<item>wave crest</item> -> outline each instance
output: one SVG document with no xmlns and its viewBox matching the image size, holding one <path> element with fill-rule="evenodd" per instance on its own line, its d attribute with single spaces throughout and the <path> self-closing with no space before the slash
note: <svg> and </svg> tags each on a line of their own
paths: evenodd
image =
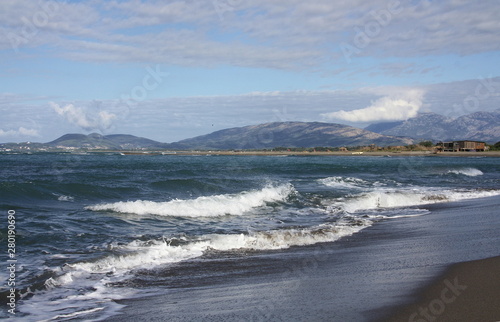
<svg viewBox="0 0 500 322">
<path fill-rule="evenodd" d="M 326 186 L 331 187 L 343 189 L 357 189 L 364 188 L 370 185 L 367 181 L 357 178 L 352 177 L 348 177 L 334 176 L 335 177 L 330 177 L 322 179 L 319 179 L 318 182 Z"/>
<path fill-rule="evenodd" d="M 133 241 L 120 249 L 121 255 L 112 255 L 93 261 L 65 265 L 63 269 L 64 274 L 54 279 L 49 279 L 46 284 L 54 287 L 72 283 L 74 278 L 90 273 L 98 273 L 105 274 L 111 272 L 115 275 L 127 274 L 136 269 L 150 269 L 159 265 L 174 263 L 202 256 L 208 250 L 226 251 L 243 250 L 271 250 L 284 249 L 296 246 L 302 246 L 325 242 L 331 242 L 353 234 L 371 225 L 373 221 L 360 219 L 356 224 L 351 223 L 325 224 L 314 227 L 252 232 L 247 234 L 212 234 L 200 236 L 175 246 L 168 240 Z"/>
<path fill-rule="evenodd" d="M 388 208 L 399 208 L 446 202 L 456 201 L 500 195 L 500 190 L 471 190 L 467 191 L 451 190 L 425 190 L 422 188 L 416 188 L 404 190 L 382 189 L 356 195 L 340 199 L 328 206 L 329 210 L 335 212 L 339 211 L 344 211 L 348 213 L 352 213 L 365 210 L 370 210 Z"/>
<path fill-rule="evenodd" d="M 153 215 L 166 216 L 189 217 L 213 217 L 227 215 L 241 215 L 255 208 L 264 206 L 268 203 L 285 201 L 291 194 L 295 193 L 294 187 L 290 184 L 276 186 L 267 186 L 260 190 L 247 191 L 236 194 L 230 194 L 199 197 L 191 200 L 183 200 L 177 199 L 166 202 L 158 202 L 142 200 L 101 204 L 86 207 L 86 209 L 94 211 L 112 211 L 122 213 L 130 213 L 140 215 Z"/>
<path fill-rule="evenodd" d="M 478 176 L 483 175 L 483 172 L 481 170 L 474 168 L 463 168 L 461 169 L 451 170 L 447 171 L 447 174 L 452 174 L 470 176 Z"/>
</svg>

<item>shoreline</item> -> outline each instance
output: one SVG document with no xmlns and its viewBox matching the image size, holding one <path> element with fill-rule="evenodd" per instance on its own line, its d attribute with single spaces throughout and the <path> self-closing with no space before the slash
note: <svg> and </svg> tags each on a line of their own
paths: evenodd
<svg viewBox="0 0 500 322">
<path fill-rule="evenodd" d="M 309 152 L 305 151 L 301 152 L 283 151 L 211 151 L 172 151 L 166 152 L 156 151 L 134 152 L 126 151 L 116 152 L 126 155 L 170 155 L 174 156 L 179 155 L 209 155 L 232 156 L 361 156 L 359 157 L 368 156 L 388 157 L 409 156 L 447 157 L 500 157 L 500 151 L 474 152 L 446 152 L 434 153 L 430 151 L 405 151 L 401 152 L 379 151 L 352 151 L 342 152 L 338 151 L 330 152 Z M 89 152 L 92 153 L 106 153 L 104 152 Z"/>
<path fill-rule="evenodd" d="M 394 309 L 394 314 L 381 320 L 387 322 L 410 321 L 496 321 L 500 320 L 500 274 L 500 256 L 459 263 L 449 266 L 444 273 L 434 280 L 428 285 L 417 291 L 414 296 L 416 301 L 407 305 Z"/>
<path fill-rule="evenodd" d="M 399 157 L 403 156 L 436 157 L 500 157 L 500 151 L 470 152 L 443 152 L 435 153 L 431 151 L 345 151 L 317 152 L 301 151 L 297 152 L 291 151 L 261 151 L 241 150 L 237 151 L 225 150 L 213 150 L 175 151 L 164 151 L 160 150 L 154 151 L 106 150 L 77 150 L 73 151 L 46 151 L 0 152 L 0 155 L 24 154 L 25 155 L 50 154 L 87 155 L 112 154 L 127 156 L 137 155 L 148 156 L 241 156 L 332 156 L 347 156 L 364 157 L 368 156 L 383 157 Z"/>
<path fill-rule="evenodd" d="M 209 271 L 218 271 L 231 267 L 230 276 L 224 275 L 209 282 L 174 289 L 165 287 L 161 295 L 119 301 L 125 306 L 118 315 L 111 317 L 108 321 L 121 321 L 125 319 L 166 320 L 173 321 L 216 320 L 343 321 L 378 321 L 402 311 L 410 303 L 418 303 L 418 292 L 440 278 L 447 268 L 457 263 L 498 256 L 497 229 L 500 219 L 495 213 L 500 203 L 500 196 L 424 206 L 431 212 L 421 216 L 383 220 L 351 236 L 345 237 L 335 242 L 296 247 L 279 251 L 225 259 L 210 266 Z M 178 265 L 176 272 L 191 277 L 187 269 L 194 264 L 187 262 Z M 455 302 L 466 301 L 469 297 L 465 295 Z M 465 277 L 459 279 L 472 285 Z M 474 271 L 468 271 L 469 276 L 474 277 Z M 447 317 L 443 313 L 439 319 Z"/>
</svg>

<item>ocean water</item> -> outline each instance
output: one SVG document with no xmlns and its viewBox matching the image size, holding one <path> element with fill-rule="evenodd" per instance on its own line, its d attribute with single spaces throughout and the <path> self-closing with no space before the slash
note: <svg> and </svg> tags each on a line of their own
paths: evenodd
<svg viewBox="0 0 500 322">
<path fill-rule="evenodd" d="M 213 270 L 214 262 L 221 258 L 243 259 L 247 256 L 272 253 L 278 259 L 289 248 L 336 241 L 385 220 L 423 215 L 429 212 L 425 205 L 500 195 L 500 160 L 496 158 L 325 156 L 186 156 L 178 155 L 52 154 L 12 155 L 2 154 L 0 158 L 0 208 L 3 213 L 0 234 L 4 247 L 0 257 L 6 269 L 0 269 L 0 278 L 5 282 L 9 279 L 7 243 L 8 214 L 15 212 L 16 316 L 29 320 L 61 320 L 80 319 L 103 320 L 117 313 L 122 306 L 118 300 L 146 296 L 176 288 L 198 286 L 209 277 L 223 281 L 231 270 Z M 3 307 L 0 317 L 9 317 L 7 302 L 11 289 L 3 282 L 0 291 Z M 245 275 L 245 268 L 239 268 L 238 272 Z"/>
</svg>

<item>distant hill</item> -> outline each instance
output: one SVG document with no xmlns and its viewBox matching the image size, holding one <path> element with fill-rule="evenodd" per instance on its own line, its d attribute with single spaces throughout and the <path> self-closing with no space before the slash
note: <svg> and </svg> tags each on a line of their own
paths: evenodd
<svg viewBox="0 0 500 322">
<path fill-rule="evenodd" d="M 28 148 L 45 150 L 58 149 L 92 149 L 115 150 L 153 149 L 188 150 L 223 150 L 246 149 L 271 149 L 277 147 L 292 147 L 303 148 L 320 147 L 365 146 L 373 144 L 380 146 L 396 146 L 413 144 L 417 140 L 428 140 L 441 141 L 467 139 L 479 140 L 494 143 L 500 141 L 500 109 L 492 112 L 479 112 L 453 119 L 447 118 L 441 115 L 432 113 L 424 113 L 405 121 L 374 124 L 362 129 L 341 124 L 317 122 L 278 122 L 225 129 L 208 134 L 171 143 L 164 143 L 137 136 L 120 134 L 104 135 L 93 133 L 88 135 L 80 134 L 66 134 L 55 140 L 44 144 L 38 143 L 1 144 L 0 148 L 28 150 Z"/>
<path fill-rule="evenodd" d="M 377 133 L 381 133 L 384 131 L 391 129 L 404 123 L 404 121 L 397 121 L 393 122 L 388 122 L 372 124 L 366 127 L 365 126 L 365 130 Z"/>
<path fill-rule="evenodd" d="M 130 135 L 117 134 L 104 136 L 96 133 L 87 135 L 79 134 L 66 134 L 55 140 L 45 144 L 45 146 L 56 148 L 74 148 L 115 150 L 138 149 L 205 150 L 257 149 L 281 147 L 301 147 L 305 148 L 323 146 L 335 147 L 348 146 L 358 146 L 374 144 L 379 146 L 396 145 L 405 145 L 413 143 L 412 139 L 384 135 L 353 127 L 339 124 L 314 122 L 276 122 L 257 125 L 226 129 L 173 143 L 168 144 Z"/>
<path fill-rule="evenodd" d="M 500 109 L 490 112 L 477 112 L 456 118 L 450 118 L 434 113 L 423 113 L 415 117 L 402 122 L 395 122 L 372 124 L 364 129 L 386 135 L 410 137 L 417 140 L 425 140 L 444 141 L 468 139 L 476 140 L 494 143 L 500 140 Z"/>
<path fill-rule="evenodd" d="M 78 148 L 101 149 L 126 149 L 149 148 L 164 148 L 165 144 L 152 140 L 131 135 L 125 135 L 121 134 L 109 135 L 104 136 L 96 133 L 93 133 L 88 135 L 78 134 L 66 134 L 55 140 L 45 144 L 51 147 L 71 147 Z"/>
<path fill-rule="evenodd" d="M 202 150 L 213 149 L 259 149 L 279 147 L 306 147 L 329 146 L 333 147 L 366 145 L 375 144 L 379 146 L 396 145 L 404 145 L 414 143 L 411 139 L 383 135 L 357 128 L 340 124 L 313 122 L 276 122 L 226 129 L 173 143 L 167 146 L 171 149 L 198 149 Z"/>
</svg>

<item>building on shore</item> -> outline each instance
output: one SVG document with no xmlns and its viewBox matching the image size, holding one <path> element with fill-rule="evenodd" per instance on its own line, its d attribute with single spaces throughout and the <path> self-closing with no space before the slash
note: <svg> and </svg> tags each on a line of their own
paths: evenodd
<svg viewBox="0 0 500 322">
<path fill-rule="evenodd" d="M 464 152 L 462 151 L 471 152 L 469 151 L 476 152 L 481 152 L 486 150 L 485 142 L 478 141 L 462 140 L 463 141 L 442 142 L 438 143 L 437 148 L 439 152 Z"/>
</svg>

